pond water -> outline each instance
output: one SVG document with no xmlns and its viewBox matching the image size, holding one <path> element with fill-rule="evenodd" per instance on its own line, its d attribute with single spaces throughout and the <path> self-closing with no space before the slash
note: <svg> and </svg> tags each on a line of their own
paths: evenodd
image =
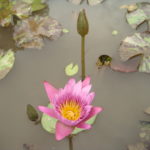
<svg viewBox="0 0 150 150">
<path fill-rule="evenodd" d="M 80 67 L 80 37 L 77 33 L 76 28 L 76 18 L 77 14 L 82 8 L 86 9 L 90 27 L 90 31 L 86 39 L 86 74 L 91 76 L 93 85 L 92 90 L 96 92 L 95 105 L 104 107 L 104 111 L 99 115 L 91 130 L 78 134 L 73 140 L 74 146 L 74 150 L 126 150 L 128 144 L 136 143 L 139 139 L 138 137 L 139 129 L 139 120 L 146 119 L 143 110 L 150 105 L 150 94 L 149 90 L 150 80 L 150 75 L 143 73 L 121 73 L 112 71 L 108 68 L 104 68 L 99 71 L 95 65 L 98 57 L 103 54 L 107 54 L 113 57 L 115 57 L 121 41 L 124 38 L 128 35 L 132 35 L 135 31 L 126 23 L 125 16 L 125 10 L 120 10 L 119 7 L 124 4 L 128 4 L 136 2 L 141 2 L 141 0 L 128 0 L 124 1 L 120 0 L 107 0 L 102 4 L 92 7 L 89 6 L 85 3 L 77 6 L 67 2 L 64 0 L 49 0 L 50 10 L 50 15 L 62 23 L 70 32 L 57 40 L 51 42 L 45 39 L 45 46 L 41 50 L 33 49 L 29 49 L 16 52 L 16 59 L 14 67 L 7 77 L 0 81 L 0 135 L 0 150 L 21 150 L 23 149 L 22 145 L 26 143 L 29 144 L 34 144 L 36 148 L 35 150 L 68 150 L 68 140 L 66 139 L 59 142 L 55 141 L 54 135 L 45 132 L 40 125 L 36 126 L 31 122 L 28 119 L 26 115 L 26 105 L 31 104 L 35 107 L 39 105 L 47 105 L 48 99 L 43 87 L 43 82 L 45 79 L 57 87 L 63 87 L 69 78 L 65 75 L 64 70 L 65 66 L 71 62 L 77 63 Z M 10 35 L 11 30 L 4 30 L 0 29 L 0 47 L 8 47 L 13 44 Z M 113 30 L 118 30 L 119 33 L 116 37 L 111 34 Z M 80 72 L 74 77 L 79 81 L 81 72 Z"/>
</svg>

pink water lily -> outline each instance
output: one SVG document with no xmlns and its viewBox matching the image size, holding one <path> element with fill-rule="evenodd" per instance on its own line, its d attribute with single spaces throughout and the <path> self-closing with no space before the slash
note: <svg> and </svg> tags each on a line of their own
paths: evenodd
<svg viewBox="0 0 150 150">
<path fill-rule="evenodd" d="M 83 81 L 75 82 L 75 79 L 70 79 L 63 89 L 57 89 L 47 82 L 44 82 L 45 89 L 46 91 L 51 104 L 52 104 L 53 108 L 48 108 L 44 106 L 39 106 L 38 109 L 42 112 L 56 119 L 57 119 L 56 128 L 56 138 L 57 140 L 61 140 L 72 133 L 75 128 L 75 127 L 85 129 L 90 129 L 92 125 L 90 125 L 85 122 L 102 111 L 102 108 L 93 106 L 91 104 L 95 96 L 95 93 L 93 92 L 90 93 L 91 86 L 90 81 L 90 77 L 85 77 L 87 78 Z"/>
</svg>

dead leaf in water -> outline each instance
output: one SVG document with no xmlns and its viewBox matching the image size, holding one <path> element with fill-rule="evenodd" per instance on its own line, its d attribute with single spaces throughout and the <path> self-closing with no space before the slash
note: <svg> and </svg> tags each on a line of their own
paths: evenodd
<svg viewBox="0 0 150 150">
<path fill-rule="evenodd" d="M 14 32 L 13 37 L 15 41 L 17 46 L 19 47 L 28 48 L 38 48 L 40 49 L 43 45 L 43 41 L 42 37 L 46 37 L 50 39 L 51 40 L 55 40 L 59 38 L 63 33 L 63 28 L 61 24 L 59 22 L 52 18 L 48 16 L 43 17 L 39 16 L 33 16 L 35 17 L 30 17 L 21 21 L 20 20 L 14 28 Z"/>
<path fill-rule="evenodd" d="M 9 72 L 12 68 L 14 64 L 15 59 L 14 52 L 11 50 L 7 50 L 9 51 L 5 52 L 2 50 L 0 50 L 0 80 L 4 78 Z"/>
<path fill-rule="evenodd" d="M 126 15 L 126 16 L 127 21 L 131 27 L 135 29 L 140 25 L 146 21 L 147 21 L 149 28 L 150 31 L 150 23 L 149 25 L 150 17 L 150 3 L 146 2 L 142 2 L 144 3 L 138 3 L 132 6 L 135 6 L 135 7 L 132 7 L 130 9 L 128 8 L 129 10 L 127 14 Z M 138 7 L 136 8 L 136 5 Z"/>
<path fill-rule="evenodd" d="M 138 67 L 141 59 L 141 56 L 136 56 L 138 57 L 135 57 L 125 62 L 123 62 L 118 59 L 113 59 L 111 63 L 110 68 L 115 71 L 123 72 L 127 73 L 131 72 L 135 72 L 138 71 Z"/>
<path fill-rule="evenodd" d="M 144 32 L 146 33 L 136 33 L 133 35 L 125 38 L 122 42 L 120 47 L 119 52 L 121 59 L 123 62 L 127 61 L 132 58 L 137 56 L 140 55 L 142 56 L 141 59 L 138 70 L 140 71 L 138 72 L 143 72 L 150 73 L 150 33 L 148 32 Z"/>
</svg>

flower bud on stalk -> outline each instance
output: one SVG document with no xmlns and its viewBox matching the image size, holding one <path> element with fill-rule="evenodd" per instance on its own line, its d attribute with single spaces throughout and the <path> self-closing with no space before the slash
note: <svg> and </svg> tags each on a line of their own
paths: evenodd
<svg viewBox="0 0 150 150">
<path fill-rule="evenodd" d="M 88 22 L 84 8 L 82 11 L 80 11 L 77 22 L 77 30 L 79 34 L 83 37 L 88 34 L 89 28 Z"/>
</svg>

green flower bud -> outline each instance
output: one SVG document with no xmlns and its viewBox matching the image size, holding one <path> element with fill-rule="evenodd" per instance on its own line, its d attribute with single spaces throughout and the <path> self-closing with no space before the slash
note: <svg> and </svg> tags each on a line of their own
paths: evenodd
<svg viewBox="0 0 150 150">
<path fill-rule="evenodd" d="M 77 22 L 77 30 L 79 34 L 83 37 L 87 34 L 88 34 L 89 27 L 88 22 L 84 8 L 82 11 L 80 11 Z"/>
</svg>

